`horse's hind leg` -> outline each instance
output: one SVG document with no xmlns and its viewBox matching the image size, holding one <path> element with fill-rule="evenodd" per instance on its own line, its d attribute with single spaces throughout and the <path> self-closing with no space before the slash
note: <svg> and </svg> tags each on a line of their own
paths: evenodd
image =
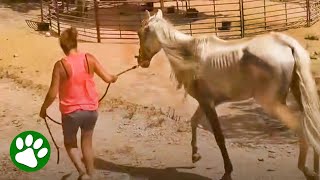
<svg viewBox="0 0 320 180">
<path fill-rule="evenodd" d="M 301 137 L 300 140 L 300 147 L 299 154 L 298 167 L 304 174 L 307 180 L 317 180 L 318 176 L 317 173 L 311 170 L 307 167 L 306 166 L 306 161 L 308 149 L 308 145 L 306 139 L 303 137 Z M 316 158 L 317 157 L 315 153 L 315 159 L 316 160 L 318 160 L 318 158 Z"/>
<path fill-rule="evenodd" d="M 294 116 L 293 112 L 287 106 L 281 102 L 281 99 L 271 100 L 273 99 L 268 96 L 261 96 L 260 98 L 256 98 L 257 102 L 261 105 L 267 113 L 273 116 L 274 116 L 280 120 L 289 128 L 298 134 L 300 138 L 300 150 L 298 166 L 301 171 L 303 171 L 304 174 L 307 179 L 308 180 L 316 180 L 314 179 L 315 175 L 316 174 L 312 172 L 307 168 L 305 166 L 306 159 L 308 147 L 302 132 L 299 119 L 298 118 Z"/>
<path fill-rule="evenodd" d="M 192 162 L 194 163 L 200 160 L 201 159 L 201 155 L 198 153 L 197 140 L 197 127 L 199 120 L 200 117 L 201 119 L 203 115 L 204 115 L 202 110 L 201 109 L 199 105 L 197 109 L 191 119 L 192 137 L 191 143 L 192 149 Z"/>
<path fill-rule="evenodd" d="M 308 145 L 306 140 L 303 134 L 301 132 L 300 141 L 300 147 L 298 164 L 298 168 L 303 172 L 307 179 L 316 179 L 319 174 L 319 155 L 314 150 L 314 168 L 315 172 L 313 172 L 306 167 L 306 161 L 308 149 Z M 299 86 L 298 82 L 296 82 L 297 78 L 293 76 L 293 80 L 291 86 L 291 91 L 295 98 L 299 106 L 301 112 L 303 112 L 303 108 Z"/>
</svg>

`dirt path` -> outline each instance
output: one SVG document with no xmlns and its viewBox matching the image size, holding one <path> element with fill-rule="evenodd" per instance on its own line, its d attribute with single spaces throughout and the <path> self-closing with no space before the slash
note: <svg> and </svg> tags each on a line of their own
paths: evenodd
<svg viewBox="0 0 320 180">
<path fill-rule="evenodd" d="M 183 91 L 176 91 L 173 84 L 169 79 L 170 69 L 162 52 L 154 58 L 150 69 L 138 69 L 122 76 L 116 84 L 111 87 L 110 93 L 100 109 L 100 115 L 95 134 L 96 165 L 99 179 L 106 179 L 124 180 L 128 179 L 173 180 L 201 180 L 218 179 L 223 173 L 223 165 L 221 155 L 212 135 L 207 129 L 206 122 L 202 122 L 204 129 L 199 128 L 198 143 L 203 159 L 196 164 L 191 164 L 191 149 L 190 144 L 191 134 L 188 120 L 196 107 L 195 101 L 189 97 L 183 102 Z M 26 16 L 33 16 L 39 13 L 37 9 L 25 12 L 0 4 L 0 133 L 0 179 L 76 179 L 76 172 L 62 148 L 61 153 L 61 164 L 55 165 L 56 154 L 52 141 L 52 158 L 44 169 L 32 174 L 22 172 L 15 168 L 9 158 L 9 147 L 12 139 L 19 133 L 26 130 L 37 130 L 50 139 L 43 122 L 38 118 L 38 112 L 49 83 L 53 65 L 62 55 L 55 37 L 46 37 L 28 28 L 25 23 Z M 252 101 L 225 104 L 217 108 L 227 139 L 227 144 L 234 167 L 233 176 L 235 180 L 281 180 L 285 179 L 296 180 L 304 179 L 297 167 L 298 150 L 295 137 L 276 120 L 270 118 Z M 138 48 L 137 44 L 111 44 L 79 43 L 79 49 L 94 53 L 107 68 L 114 72 L 119 72 L 137 63 L 133 57 L 137 52 Z M 286 32 L 293 35 L 304 45 L 308 44 L 310 52 L 317 51 L 320 45 L 319 41 L 306 41 L 302 38 L 307 33 L 317 34 L 320 23 L 306 29 L 293 30 Z M 60 147 L 63 147 L 61 129 L 58 125 L 50 124 Z M 181 116 L 181 120 L 173 120 L 167 117 L 168 105 L 175 109 L 177 115 Z M 59 119 L 59 113 L 56 104 L 50 108 L 49 112 L 55 119 Z M 319 73 L 318 69 L 320 64 L 318 59 L 313 64 L 315 74 Z M 99 91 L 103 91 L 106 85 L 97 79 Z"/>
<path fill-rule="evenodd" d="M 190 160 L 191 150 L 189 145 L 190 137 L 190 129 L 187 122 L 178 122 L 168 118 L 151 107 L 146 107 L 130 104 L 120 104 L 115 102 L 101 112 L 95 134 L 96 164 L 98 171 L 99 179 L 130 179 L 140 179 L 161 180 L 165 179 L 180 180 L 206 180 L 211 178 L 216 179 L 223 173 L 223 168 L 221 156 L 212 136 L 208 131 L 199 130 L 199 146 L 203 159 L 198 163 L 193 165 Z M 239 122 L 234 124 L 234 131 L 228 124 L 233 118 L 227 118 L 223 121 L 223 125 L 231 129 L 227 134 L 229 138 L 228 143 L 231 158 L 234 164 L 234 178 L 242 180 L 247 179 L 284 179 L 289 178 L 293 180 L 304 179 L 296 168 L 297 148 L 295 142 L 288 143 L 288 139 L 283 137 L 288 136 L 295 141 L 291 134 L 282 128 L 279 124 L 267 119 L 260 109 L 249 102 L 245 102 L 240 105 L 228 105 L 219 108 L 219 114 L 223 115 L 226 110 L 236 116 L 239 112 L 243 118 L 238 117 Z M 8 150 L 12 139 L 20 132 L 26 130 L 35 130 L 40 132 L 50 139 L 43 122 L 39 120 L 37 113 L 41 99 L 32 91 L 18 87 L 13 81 L 3 78 L 0 82 L 0 98 L 2 102 L 0 108 L 1 124 L 0 128 L 1 134 L 5 134 L 0 140 L 1 164 L 2 170 L 0 174 L 0 179 L 58 179 L 62 178 L 69 179 L 76 179 L 76 172 L 66 155 L 65 151 L 61 149 L 61 164 L 55 165 L 56 153 L 52 143 L 52 154 L 51 159 L 46 167 L 38 172 L 30 174 L 21 172 L 15 168 L 9 159 Z M 52 129 L 60 147 L 63 145 L 60 126 L 51 124 Z M 242 129 L 251 121 L 253 117 L 258 118 L 256 129 Z M 56 107 L 52 107 L 49 112 L 55 118 L 59 118 Z M 135 108 L 134 115 L 130 116 L 133 106 Z M 27 101 L 29 106 L 24 106 Z M 261 126 L 266 123 L 270 125 Z M 271 136 L 269 132 L 274 132 Z"/>
</svg>

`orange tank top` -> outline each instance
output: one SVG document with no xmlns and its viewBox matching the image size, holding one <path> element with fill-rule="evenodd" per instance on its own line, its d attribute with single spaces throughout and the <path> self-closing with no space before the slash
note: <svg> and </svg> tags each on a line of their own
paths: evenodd
<svg viewBox="0 0 320 180">
<path fill-rule="evenodd" d="M 93 79 L 93 75 L 90 75 L 88 66 L 86 66 L 87 61 L 85 53 L 79 53 L 77 54 L 71 55 L 65 58 L 65 60 L 62 64 L 67 75 L 67 80 L 60 80 L 59 92 L 60 106 L 60 110 L 62 114 L 66 114 L 71 113 L 78 110 L 98 110 L 98 92 L 97 94 L 95 83 Z M 69 64 L 71 68 L 71 72 L 67 72 L 64 65 L 65 62 Z"/>
</svg>

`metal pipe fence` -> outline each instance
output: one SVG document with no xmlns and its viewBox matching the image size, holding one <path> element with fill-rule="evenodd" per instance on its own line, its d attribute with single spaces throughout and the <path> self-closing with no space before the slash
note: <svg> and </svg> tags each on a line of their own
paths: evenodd
<svg viewBox="0 0 320 180">
<path fill-rule="evenodd" d="M 58 1 L 59 0 L 42 2 L 42 16 L 43 20 L 49 22 L 52 30 L 59 34 L 66 28 L 71 26 L 76 27 L 79 32 L 79 36 L 82 40 L 99 42 L 110 39 L 131 40 L 136 41 L 138 37 L 136 32 L 140 27 L 145 15 L 145 10 L 155 13 L 158 9 L 162 9 L 166 18 L 179 30 L 192 36 L 196 36 L 204 34 L 215 34 L 224 39 L 230 39 L 247 37 L 271 31 L 281 31 L 289 29 L 310 26 L 317 22 L 319 19 L 320 0 L 217 0 L 165 0 L 161 2 L 158 0 L 121 0 L 113 1 L 99 0 L 87 0 L 82 8 L 69 2 L 71 0 Z"/>
</svg>

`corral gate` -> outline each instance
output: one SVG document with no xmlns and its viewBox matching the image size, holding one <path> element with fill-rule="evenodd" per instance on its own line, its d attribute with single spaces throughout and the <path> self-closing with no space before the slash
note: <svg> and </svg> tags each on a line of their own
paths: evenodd
<svg viewBox="0 0 320 180">
<path fill-rule="evenodd" d="M 309 26 L 318 21 L 319 17 L 319 0 L 305 0 L 301 1 L 295 0 L 201 0 L 166 0 L 162 8 L 164 12 L 165 17 L 171 21 L 176 28 L 188 34 L 195 36 L 205 34 L 215 34 L 224 39 L 239 38 L 251 36 L 270 31 L 280 31 L 288 29 Z M 82 39 L 100 42 L 107 39 L 126 39 L 137 40 L 137 36 L 136 32 L 141 25 L 141 22 L 144 17 L 144 9 L 149 8 L 154 14 L 161 5 L 158 0 L 144 0 L 143 2 L 139 0 L 115 1 L 102 1 L 98 2 L 93 0 L 86 3 L 86 12 L 83 14 L 70 5 L 66 8 L 61 6 L 58 1 L 52 2 L 44 3 L 43 17 L 50 22 L 52 30 L 59 34 L 63 29 L 72 26 L 77 28 Z M 186 16 L 187 11 L 194 8 L 198 11 L 197 16 Z"/>
</svg>

